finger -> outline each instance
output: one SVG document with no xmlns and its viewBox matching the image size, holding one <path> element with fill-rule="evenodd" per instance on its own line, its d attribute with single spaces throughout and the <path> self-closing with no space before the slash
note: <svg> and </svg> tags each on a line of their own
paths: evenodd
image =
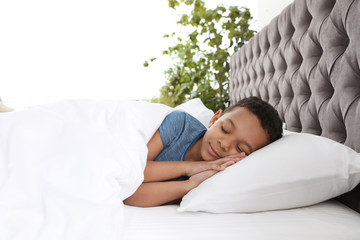
<svg viewBox="0 0 360 240">
<path fill-rule="evenodd" d="M 224 160 L 226 159 L 231 160 L 238 161 L 246 157 L 246 154 L 243 152 L 241 152 L 241 153 L 233 155 L 227 156 L 229 157 L 224 158 Z"/>
<path fill-rule="evenodd" d="M 248 155 L 244 152 L 241 153 L 241 158 L 244 158 Z"/>
<path fill-rule="evenodd" d="M 232 165 L 236 163 L 236 161 L 229 161 L 221 165 L 221 169 L 223 170 L 227 168 L 227 167 Z"/>
<path fill-rule="evenodd" d="M 207 174 L 207 178 L 208 178 L 214 175 L 220 171 L 210 170 L 206 171 L 209 172 Z"/>
<path fill-rule="evenodd" d="M 226 163 L 221 163 L 223 164 L 216 164 L 212 165 L 211 169 L 208 170 L 219 171 L 225 170 L 224 169 L 223 165 Z"/>
<path fill-rule="evenodd" d="M 211 165 L 210 169 L 208 170 L 222 171 L 228 166 L 229 166 L 235 163 L 236 162 L 232 160 L 228 160 L 226 161 L 218 162 Z"/>
<path fill-rule="evenodd" d="M 223 163 L 230 162 L 237 162 L 243 159 L 245 157 L 236 156 L 234 157 L 232 157 L 223 162 Z"/>
<path fill-rule="evenodd" d="M 246 155 L 246 154 L 242 152 L 242 153 L 237 154 L 228 156 L 228 157 L 223 158 L 225 159 L 232 160 L 239 159 L 243 159 Z"/>
<path fill-rule="evenodd" d="M 232 157 L 237 158 L 240 157 L 238 158 L 242 158 L 246 157 L 246 153 L 245 152 L 241 152 L 241 153 L 233 155 L 230 156 Z"/>
<path fill-rule="evenodd" d="M 222 164 L 229 161 L 234 161 L 236 159 L 243 159 L 239 156 L 231 155 L 233 156 L 229 156 L 216 160 L 217 163 Z"/>
<path fill-rule="evenodd" d="M 219 171 L 222 171 L 227 167 L 234 164 L 235 163 L 236 163 L 241 160 L 229 160 L 227 161 L 216 164 L 215 169 Z"/>
</svg>

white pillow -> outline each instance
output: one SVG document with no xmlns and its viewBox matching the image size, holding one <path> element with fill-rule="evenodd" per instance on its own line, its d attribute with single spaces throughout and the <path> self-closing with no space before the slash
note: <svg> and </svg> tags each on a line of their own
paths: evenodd
<svg viewBox="0 0 360 240">
<path fill-rule="evenodd" d="M 330 199 L 353 189 L 360 181 L 360 154 L 342 144 L 323 137 L 302 133 L 287 134 L 273 143 L 253 153 L 234 165 L 208 179 L 185 195 L 178 210 L 183 211 L 203 211 L 217 213 L 238 212 L 242 213 L 294 208 L 311 205 Z"/>
<path fill-rule="evenodd" d="M 214 112 L 206 107 L 203 103 L 200 98 L 194 98 L 174 108 L 177 110 L 181 110 L 186 112 L 190 114 L 196 118 L 207 128 L 210 121 L 214 114 Z"/>
</svg>

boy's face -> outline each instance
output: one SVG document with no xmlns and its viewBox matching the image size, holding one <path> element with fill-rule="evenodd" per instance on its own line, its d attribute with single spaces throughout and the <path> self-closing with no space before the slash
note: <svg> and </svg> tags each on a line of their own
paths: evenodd
<svg viewBox="0 0 360 240">
<path fill-rule="evenodd" d="M 209 128 L 203 138 L 201 148 L 201 155 L 203 160 L 214 160 L 243 152 L 247 155 L 264 146 L 268 143 L 268 137 L 266 132 L 262 127 L 257 117 L 245 107 L 238 107 L 220 117 L 222 111 L 220 110 L 214 115 L 209 124 Z"/>
</svg>

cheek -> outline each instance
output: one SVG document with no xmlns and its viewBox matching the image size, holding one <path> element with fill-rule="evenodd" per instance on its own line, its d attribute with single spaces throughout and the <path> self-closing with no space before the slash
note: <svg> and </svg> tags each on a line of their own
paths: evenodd
<svg viewBox="0 0 360 240">
<path fill-rule="evenodd" d="M 241 153 L 239 151 L 234 148 L 232 149 L 228 152 L 227 156 L 238 154 Z"/>
<path fill-rule="evenodd" d="M 201 147 L 200 152 L 202 160 L 206 161 L 210 160 L 209 157 L 210 157 L 207 151 L 206 145 L 204 141 Z"/>
<path fill-rule="evenodd" d="M 208 146 L 203 140 L 203 143 L 201 147 L 200 152 L 202 160 L 207 161 L 211 161 L 216 160 L 208 151 Z"/>
<path fill-rule="evenodd" d="M 269 142 L 266 135 L 264 138 L 264 136 L 260 136 L 262 137 L 257 138 L 255 150 L 257 150 L 267 145 L 268 143 L 269 145 Z"/>
</svg>

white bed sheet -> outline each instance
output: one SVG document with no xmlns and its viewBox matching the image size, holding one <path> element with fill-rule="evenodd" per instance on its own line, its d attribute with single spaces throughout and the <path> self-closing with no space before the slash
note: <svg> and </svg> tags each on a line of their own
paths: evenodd
<svg viewBox="0 0 360 240">
<path fill-rule="evenodd" d="M 125 206 L 125 225 L 124 240 L 139 240 L 144 239 L 149 240 L 153 239 L 160 240 L 177 240 L 204 239 L 209 240 L 213 239 L 230 240 L 234 239 L 249 240 L 314 240 L 360 240 L 360 214 L 348 208 L 337 201 L 332 200 L 308 207 L 287 210 L 263 212 L 248 214 L 233 213 L 231 214 L 215 214 L 200 212 L 177 212 L 178 205 L 173 205 L 149 208 L 144 208 Z"/>
</svg>

